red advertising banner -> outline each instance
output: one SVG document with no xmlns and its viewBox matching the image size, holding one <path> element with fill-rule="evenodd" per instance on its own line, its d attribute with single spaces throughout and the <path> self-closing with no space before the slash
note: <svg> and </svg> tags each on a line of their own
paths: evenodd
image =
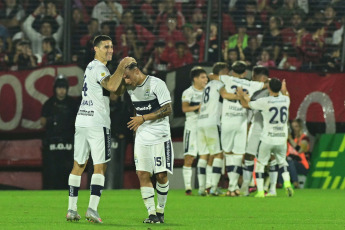
<svg viewBox="0 0 345 230">
<path fill-rule="evenodd" d="M 62 74 L 67 78 L 70 84 L 69 93 L 70 96 L 80 96 L 82 86 L 84 70 L 77 66 L 73 65 L 68 65 L 66 66 L 53 66 L 41 68 L 33 70 L 19 71 L 0 72 L 0 133 L 19 133 L 36 132 L 40 130 L 39 119 L 41 115 L 41 109 L 44 102 L 53 95 L 53 86 L 56 75 Z"/>
</svg>

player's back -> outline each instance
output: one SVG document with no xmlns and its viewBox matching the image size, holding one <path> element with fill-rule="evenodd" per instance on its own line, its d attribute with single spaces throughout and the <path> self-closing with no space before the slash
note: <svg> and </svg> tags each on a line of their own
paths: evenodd
<svg viewBox="0 0 345 230">
<path fill-rule="evenodd" d="M 242 79 L 231 76 L 225 75 L 221 75 L 220 80 L 225 84 L 225 88 L 227 92 L 231 93 L 236 94 L 237 88 L 240 87 L 242 88 L 244 92 L 248 93 L 249 97 L 253 95 L 253 93 L 263 88 L 264 84 L 263 82 L 250 81 L 246 79 Z M 222 119 L 222 123 L 232 123 L 245 122 L 247 118 L 247 110 L 243 108 L 238 100 L 224 100 L 223 106 Z"/>
<path fill-rule="evenodd" d="M 261 137 L 261 141 L 277 145 L 286 144 L 288 132 L 288 127 L 287 123 L 289 115 L 290 97 L 283 95 L 277 96 L 271 96 L 259 99 L 256 101 L 260 101 L 260 105 L 263 117 L 264 122 L 263 131 Z"/>
<path fill-rule="evenodd" d="M 199 105 L 202 99 L 203 91 L 204 90 L 198 90 L 196 89 L 192 86 L 191 86 L 185 90 L 182 95 L 182 102 L 188 102 L 190 106 L 194 106 Z M 184 125 L 191 126 L 196 126 L 196 124 L 198 116 L 198 109 L 197 111 L 187 112 L 185 113 L 186 117 L 186 124 Z"/>
<path fill-rule="evenodd" d="M 89 63 L 85 71 L 82 93 L 82 99 L 77 116 L 76 121 L 76 126 L 83 127 L 103 127 L 110 128 L 110 115 L 109 100 L 110 92 L 103 88 L 100 82 L 106 77 L 110 75 L 109 71 L 105 65 L 101 62 L 95 59 Z"/>
<path fill-rule="evenodd" d="M 211 80 L 213 81 L 208 82 L 203 92 L 200 109 L 198 120 L 198 126 L 201 127 L 216 125 L 219 125 L 220 121 L 221 112 L 222 106 L 222 98 L 219 93 L 220 89 L 224 87 L 224 85 L 221 81 L 215 80 Z"/>
<path fill-rule="evenodd" d="M 261 133 L 263 128 L 263 117 L 261 111 L 257 110 L 253 110 L 253 114 L 251 122 L 251 130 L 255 131 L 253 132 L 257 132 Z M 269 95 L 268 89 L 262 89 L 264 90 L 255 91 L 251 98 L 251 101 L 254 101 L 260 99 L 258 98 L 268 97 Z"/>
</svg>

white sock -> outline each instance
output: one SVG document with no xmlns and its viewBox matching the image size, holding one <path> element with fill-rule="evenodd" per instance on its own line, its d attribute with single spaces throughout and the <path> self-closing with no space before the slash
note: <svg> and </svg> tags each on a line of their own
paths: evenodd
<svg viewBox="0 0 345 230">
<path fill-rule="evenodd" d="M 245 164 L 244 162 L 245 167 L 243 169 L 243 182 L 241 188 L 241 192 L 245 193 L 243 194 L 247 194 L 249 193 L 248 188 L 249 190 L 249 185 L 251 181 L 253 172 L 254 170 L 254 161 L 249 160 L 245 160 Z"/>
<path fill-rule="evenodd" d="M 192 167 L 189 167 L 183 166 L 183 176 L 184 180 L 185 190 L 192 190 L 191 184 L 192 176 Z"/>
<path fill-rule="evenodd" d="M 207 161 L 204 159 L 199 159 L 198 162 L 197 167 L 198 177 L 199 187 L 199 191 L 204 191 L 206 187 L 205 188 L 206 180 L 206 169 Z"/>
<path fill-rule="evenodd" d="M 242 162 L 242 155 L 238 155 L 232 154 L 230 155 L 226 155 L 226 166 L 229 179 L 229 186 L 228 190 L 232 192 L 236 190 L 238 187 L 238 179 L 240 175 L 241 168 Z"/>
<path fill-rule="evenodd" d="M 105 179 L 104 175 L 100 174 L 93 174 L 91 180 L 90 188 L 91 192 L 89 204 L 89 207 L 94 210 L 97 211 L 98 206 L 102 192 L 104 187 L 104 183 Z"/>
<path fill-rule="evenodd" d="M 210 188 L 211 187 L 212 177 L 212 166 L 208 165 L 206 167 L 206 188 Z"/>
<path fill-rule="evenodd" d="M 156 183 L 157 197 L 157 212 L 162 213 L 164 213 L 164 209 L 167 201 L 167 197 L 169 188 L 169 180 L 168 182 L 164 184 Z"/>
<path fill-rule="evenodd" d="M 221 176 L 221 172 L 223 165 L 223 159 L 217 158 L 216 157 L 213 161 L 212 168 L 212 175 L 211 186 L 214 191 L 217 189 L 219 181 Z"/>
<path fill-rule="evenodd" d="M 148 212 L 148 215 L 156 215 L 156 212 L 154 198 L 154 188 L 152 187 L 141 187 L 141 193 L 143 200 Z"/>
<path fill-rule="evenodd" d="M 69 189 L 69 194 L 68 209 L 70 210 L 77 211 L 78 192 L 78 191 L 80 187 L 81 180 L 81 176 L 77 176 L 77 175 L 70 174 L 69 177 L 68 181 Z"/>
<path fill-rule="evenodd" d="M 270 184 L 270 193 L 275 194 L 276 192 L 276 187 L 278 176 L 278 166 L 276 160 L 274 160 L 270 162 L 269 172 Z"/>
<path fill-rule="evenodd" d="M 284 181 L 284 182 L 289 181 L 290 183 L 290 176 L 289 172 L 284 172 L 282 173 L 282 177 Z"/>
<path fill-rule="evenodd" d="M 259 162 L 257 162 L 256 167 L 256 179 L 257 187 L 257 191 L 260 192 L 264 191 L 264 168 L 265 166 Z"/>
</svg>

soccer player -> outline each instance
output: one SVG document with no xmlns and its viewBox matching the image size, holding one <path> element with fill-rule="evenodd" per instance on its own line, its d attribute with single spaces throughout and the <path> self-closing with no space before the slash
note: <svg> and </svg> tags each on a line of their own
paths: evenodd
<svg viewBox="0 0 345 230">
<path fill-rule="evenodd" d="M 174 156 L 170 133 L 169 116 L 172 111 L 170 94 L 165 83 L 161 80 L 155 77 L 143 74 L 137 66 L 137 62 L 133 59 L 132 63 L 127 67 L 123 76 L 124 80 L 121 90 L 127 89 L 136 112 L 136 116 L 129 118 L 132 120 L 128 122 L 128 127 L 136 132 L 134 152 L 134 157 L 137 173 L 140 183 L 141 194 L 149 216 L 142 222 L 147 223 L 164 223 L 164 209 L 166 204 L 169 187 L 168 172 L 172 175 L 173 171 Z M 156 185 L 157 195 L 157 210 L 155 206 L 153 185 L 151 181 L 151 177 L 154 173 L 157 181 Z"/>
<path fill-rule="evenodd" d="M 79 220 L 80 216 L 77 211 L 78 192 L 81 181 L 81 176 L 86 166 L 89 156 L 90 150 L 94 166 L 94 172 L 91 179 L 91 183 L 90 187 L 91 191 L 89 206 L 86 213 L 86 218 L 90 221 L 97 223 L 103 223 L 98 213 L 97 209 L 102 191 L 104 186 L 106 164 L 110 159 L 110 117 L 109 98 L 110 92 L 118 92 L 126 66 L 130 63 L 131 58 L 124 58 L 112 76 L 106 66 L 107 62 L 112 59 L 113 49 L 112 41 L 110 37 L 103 35 L 99 35 L 93 41 L 95 56 L 94 60 L 89 63 L 85 71 L 81 102 L 75 123 L 75 130 L 74 164 L 68 180 L 69 194 L 68 211 L 66 217 L 67 221 Z"/>
<path fill-rule="evenodd" d="M 229 196 L 237 196 L 241 193 L 238 188 L 238 179 L 242 171 L 242 161 L 246 146 L 247 134 L 247 110 L 242 107 L 238 100 L 234 101 L 227 100 L 223 102 L 223 107 L 221 124 L 223 149 L 225 153 L 226 163 L 226 171 L 228 172 L 229 182 L 229 186 L 227 194 Z M 232 76 L 223 75 L 219 78 L 225 85 L 226 92 L 235 93 L 238 87 L 242 87 L 245 92 L 252 96 L 253 93 L 264 88 L 265 86 L 263 82 L 256 82 L 243 79 L 246 75 L 246 71 L 247 65 L 241 61 L 236 61 L 232 66 Z"/>
<path fill-rule="evenodd" d="M 213 73 L 210 78 L 212 79 L 205 87 L 199 113 L 198 122 L 198 147 L 200 155 L 210 154 L 211 158 L 208 162 L 204 158 L 202 162 L 198 162 L 198 169 L 201 174 L 206 171 L 205 168 L 207 163 L 212 166 L 211 190 L 211 194 L 217 196 L 222 194 L 217 188 L 221 176 L 221 172 L 223 165 L 223 153 L 220 134 L 220 120 L 223 98 L 229 100 L 238 100 L 238 97 L 234 94 L 229 93 L 225 90 L 224 85 L 219 79 L 220 75 L 229 73 L 229 68 L 227 64 L 222 62 L 214 63 L 213 69 Z M 204 180 L 200 179 L 199 184 L 199 194 L 203 195 L 205 187 L 205 183 Z"/>
<path fill-rule="evenodd" d="M 183 140 L 184 150 L 184 157 L 183 176 L 185 187 L 185 191 L 186 195 L 191 195 L 192 193 L 191 181 L 192 177 L 192 164 L 198 152 L 197 145 L 197 121 L 200 105 L 201 98 L 206 84 L 208 80 L 206 71 L 201 67 L 198 66 L 191 69 L 190 76 L 192 81 L 192 85 L 183 92 L 182 97 L 182 110 L 186 115 L 186 119 L 185 123 Z M 200 155 L 200 159 L 205 160 L 205 155 Z M 201 176 L 206 175 L 203 171 Z M 198 163 L 201 161 L 199 159 Z M 200 173 L 198 171 L 198 176 Z"/>
<path fill-rule="evenodd" d="M 269 96 L 261 98 L 255 101 L 248 101 L 250 100 L 245 94 L 241 87 L 238 88 L 238 92 L 242 106 L 245 108 L 249 108 L 255 110 L 259 110 L 262 112 L 263 120 L 263 131 L 260 140 L 256 168 L 256 179 L 258 192 L 254 197 L 265 197 L 264 190 L 264 180 L 263 176 L 264 172 L 264 168 L 270 158 L 272 152 L 275 157 L 279 166 L 279 170 L 282 171 L 282 176 L 284 181 L 284 185 L 288 196 L 293 196 L 293 190 L 291 186 L 289 171 L 287 170 L 288 164 L 286 160 L 286 156 L 288 132 L 288 125 L 287 125 L 290 102 L 286 88 L 285 81 L 283 83 L 283 88 L 281 81 L 275 78 L 272 78 L 269 83 Z M 284 95 L 279 94 L 282 89 Z"/>
<path fill-rule="evenodd" d="M 250 125 L 247 142 L 246 152 L 244 158 L 243 178 L 243 182 L 241 188 L 241 193 L 245 196 L 249 195 L 248 187 L 251 181 L 254 168 L 254 158 L 256 157 L 262 131 L 263 125 L 263 119 L 262 115 L 260 111 L 254 110 L 256 111 L 252 111 L 251 125 Z M 254 66 L 252 73 L 252 80 L 265 83 L 268 82 L 269 72 L 268 68 L 263 66 Z M 270 191 L 268 194 L 268 196 L 275 194 L 275 187 L 278 175 L 276 161 L 272 160 L 270 163 L 270 167 L 269 172 L 271 183 Z M 252 101 L 256 100 L 260 98 L 269 96 L 268 88 L 255 92 L 251 98 Z"/>
</svg>

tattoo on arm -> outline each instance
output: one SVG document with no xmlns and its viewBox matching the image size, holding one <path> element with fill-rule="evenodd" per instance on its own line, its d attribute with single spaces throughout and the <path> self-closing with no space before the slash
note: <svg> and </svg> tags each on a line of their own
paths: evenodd
<svg viewBox="0 0 345 230">
<path fill-rule="evenodd" d="M 171 103 L 169 103 L 164 105 L 161 108 L 153 113 L 156 115 L 157 119 L 159 119 L 170 115 L 172 111 Z"/>
</svg>

